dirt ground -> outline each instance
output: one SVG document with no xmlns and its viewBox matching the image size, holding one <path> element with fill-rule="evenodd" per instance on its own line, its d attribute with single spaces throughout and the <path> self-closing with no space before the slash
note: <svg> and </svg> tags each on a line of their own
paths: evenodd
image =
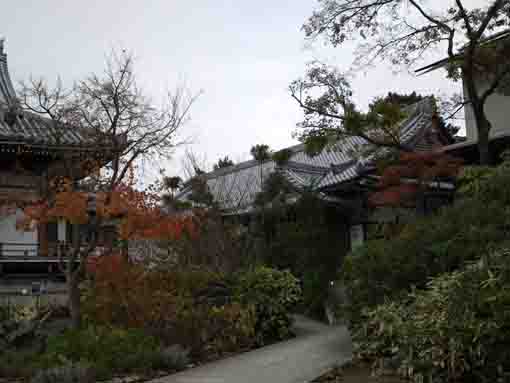
<svg viewBox="0 0 510 383">
<path fill-rule="evenodd" d="M 335 368 L 313 381 L 313 383 L 403 383 L 407 381 L 395 376 L 389 376 L 375 377 L 371 376 L 369 366 L 357 364 L 358 365 L 349 364 L 344 366 Z"/>
</svg>

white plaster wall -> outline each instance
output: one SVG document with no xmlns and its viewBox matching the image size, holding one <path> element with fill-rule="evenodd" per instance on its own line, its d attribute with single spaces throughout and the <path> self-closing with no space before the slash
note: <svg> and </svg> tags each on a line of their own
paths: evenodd
<svg viewBox="0 0 510 383">
<path fill-rule="evenodd" d="M 65 242 L 66 242 L 66 221 L 61 219 L 61 220 L 58 221 L 57 226 L 57 237 L 58 241 Z"/>
<path fill-rule="evenodd" d="M 488 97 L 485 106 L 485 112 L 492 126 L 490 136 L 504 132 L 510 133 L 510 97 L 499 93 L 495 93 Z M 468 105 L 465 109 L 466 129 L 466 135 L 469 140 L 476 140 L 478 136 L 477 133 L 476 124 L 472 108 Z M 478 84 L 481 93 L 488 87 L 488 84 Z M 464 83 L 464 93 L 467 97 L 467 90 Z"/>
<path fill-rule="evenodd" d="M 38 243 L 38 239 L 37 230 L 30 231 L 26 232 L 26 231 L 17 230 L 16 226 L 16 222 L 23 217 L 23 212 L 19 209 L 16 213 L 5 217 L 0 217 L 0 242 L 2 243 L 3 249 L 11 255 L 11 250 L 16 249 L 21 251 L 14 253 L 17 255 L 23 255 L 23 251 L 28 250 L 30 255 L 36 255 L 33 253 L 34 247 L 33 245 Z M 9 243 L 26 244 L 26 246 L 19 246 L 9 245 Z"/>
</svg>

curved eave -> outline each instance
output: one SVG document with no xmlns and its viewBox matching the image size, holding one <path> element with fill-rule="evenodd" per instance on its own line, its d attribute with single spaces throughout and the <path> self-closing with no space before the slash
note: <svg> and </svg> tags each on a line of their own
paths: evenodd
<svg viewBox="0 0 510 383">
<path fill-rule="evenodd" d="M 12 102 L 16 100 L 16 96 L 11 79 L 9 74 L 7 60 L 7 56 L 4 52 L 4 40 L 0 40 L 0 104 L 4 104 L 11 105 Z"/>
</svg>

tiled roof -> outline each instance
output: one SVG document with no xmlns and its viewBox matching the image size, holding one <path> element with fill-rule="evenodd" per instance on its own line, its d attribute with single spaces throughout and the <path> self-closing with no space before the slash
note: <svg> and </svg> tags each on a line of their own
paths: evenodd
<svg viewBox="0 0 510 383">
<path fill-rule="evenodd" d="M 15 100 L 15 92 L 9 75 L 7 63 L 7 56 L 4 52 L 4 40 L 0 38 L 0 104 L 9 104 L 13 100 Z"/>
<path fill-rule="evenodd" d="M 11 108 L 16 106 L 17 102 L 16 96 L 8 70 L 7 56 L 4 50 L 4 41 L 0 39 L 0 142 L 8 142 L 21 143 L 30 145 L 53 146 L 85 146 L 93 141 L 81 130 L 66 128 L 57 130 L 51 121 L 35 114 L 21 111 L 15 113 L 15 122 L 12 124 L 8 124 L 5 117 Z"/>
<path fill-rule="evenodd" d="M 312 187 L 320 191 L 357 178 L 373 164 L 373 158 L 356 158 L 352 156 L 361 146 L 368 145 L 361 137 L 345 137 L 315 156 L 306 155 L 304 145 L 298 145 L 288 148 L 291 152 L 290 159 L 282 166 L 278 166 L 273 160 L 268 160 L 261 165 L 255 160 L 246 161 L 231 167 L 221 169 L 204 175 L 211 192 L 215 198 L 226 211 L 238 209 L 246 211 L 252 203 L 257 193 L 261 191 L 262 180 L 274 171 L 279 171 L 297 188 Z M 401 123 L 400 136 L 402 144 L 421 150 L 427 150 L 431 147 L 424 138 L 434 129 L 432 118 L 434 111 L 434 102 L 430 97 L 415 104 L 408 109 L 408 117 Z M 189 189 L 184 189 L 178 197 L 185 200 L 189 194 Z"/>
<path fill-rule="evenodd" d="M 267 161 L 260 165 L 255 161 L 248 161 L 248 166 L 243 166 L 244 164 L 232 167 L 229 172 L 221 172 L 220 176 L 207 175 L 207 184 L 216 201 L 226 210 L 236 210 L 248 208 L 252 204 L 255 197 L 262 187 L 261 180 L 265 179 L 268 175 L 275 171 L 275 163 L 272 161 Z"/>
<path fill-rule="evenodd" d="M 68 127 L 61 129 L 56 129 L 52 121 L 32 113 L 22 112 L 16 114 L 16 122 L 10 125 L 5 120 L 4 116 L 8 109 L 0 107 L 0 142 L 5 141 L 10 142 L 21 143 L 29 145 L 54 146 L 85 146 L 88 144 L 92 144 L 96 141 L 88 137 L 77 129 L 72 129 Z"/>
</svg>

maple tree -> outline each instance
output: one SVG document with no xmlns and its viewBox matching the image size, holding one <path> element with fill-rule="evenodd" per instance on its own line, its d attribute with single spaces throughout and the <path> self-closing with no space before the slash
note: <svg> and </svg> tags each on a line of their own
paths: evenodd
<svg viewBox="0 0 510 383">
<path fill-rule="evenodd" d="M 459 172 L 463 163 L 462 160 L 439 151 L 432 151 L 428 152 L 401 152 L 397 162 L 383 168 L 377 186 L 378 190 L 371 195 L 368 202 L 373 206 L 415 206 L 419 193 L 429 188 L 433 189 L 439 187 L 441 181 L 451 181 Z"/>
<path fill-rule="evenodd" d="M 135 189 L 134 185 L 136 177 L 131 176 L 129 182 L 120 184 L 114 190 L 107 192 L 97 192 L 92 195 L 95 204 L 91 205 L 91 193 L 74 189 L 70 179 L 64 179 L 53 183 L 52 200 L 43 199 L 26 203 L 24 207 L 24 226 L 33 227 L 33 222 L 42 223 L 63 220 L 75 225 L 88 225 L 90 236 L 86 242 L 81 238 L 74 238 L 69 247 L 64 253 L 65 259 L 60 258 L 60 266 L 65 273 L 68 284 L 77 287 L 85 271 L 96 272 L 99 267 L 104 267 L 112 272 L 118 271 L 126 256 L 119 247 L 106 248 L 97 239 L 98 231 L 106 225 L 114 225 L 119 239 L 123 241 L 138 239 L 161 240 L 178 240 L 183 233 L 193 236 L 196 231 L 195 227 L 196 221 L 188 216 L 170 216 L 161 209 L 160 199 L 156 193 L 149 190 L 141 191 Z M 70 305 L 71 314 L 79 315 L 79 308 Z M 69 294 L 77 294 L 69 286 Z M 70 302 L 75 297 L 70 296 Z"/>
<path fill-rule="evenodd" d="M 73 327 L 79 327 L 81 321 L 80 284 L 89 259 L 101 250 L 98 235 L 108 225 L 116 228 L 119 239 L 126 241 L 134 238 L 169 239 L 178 237 L 190 225 L 164 215 L 153 190 L 136 191 L 139 177 L 136 173 L 137 165 L 143 160 L 151 162 L 169 158 L 176 146 L 184 143 L 178 140 L 177 134 L 188 118 L 189 111 L 197 96 L 188 96 L 180 87 L 174 92 L 168 92 L 167 100 L 160 106 L 156 105 L 145 95 L 137 84 L 131 55 L 123 50 L 120 54 L 113 52 L 107 59 L 105 72 L 101 75 L 93 74 L 80 81 L 70 90 L 64 89 L 60 80 L 52 89 L 45 80 L 30 79 L 29 83 L 22 83 L 19 98 L 19 107 L 42 117 L 50 130 L 56 146 L 52 164 L 45 170 L 40 178 L 40 195 L 23 202 L 22 206 L 26 215 L 25 226 L 57 220 L 64 220 L 83 229 L 73 228 L 70 240 L 59 254 L 66 277 L 69 307 Z M 70 136 L 82 136 L 80 145 L 71 150 L 65 149 L 65 139 Z"/>
</svg>

